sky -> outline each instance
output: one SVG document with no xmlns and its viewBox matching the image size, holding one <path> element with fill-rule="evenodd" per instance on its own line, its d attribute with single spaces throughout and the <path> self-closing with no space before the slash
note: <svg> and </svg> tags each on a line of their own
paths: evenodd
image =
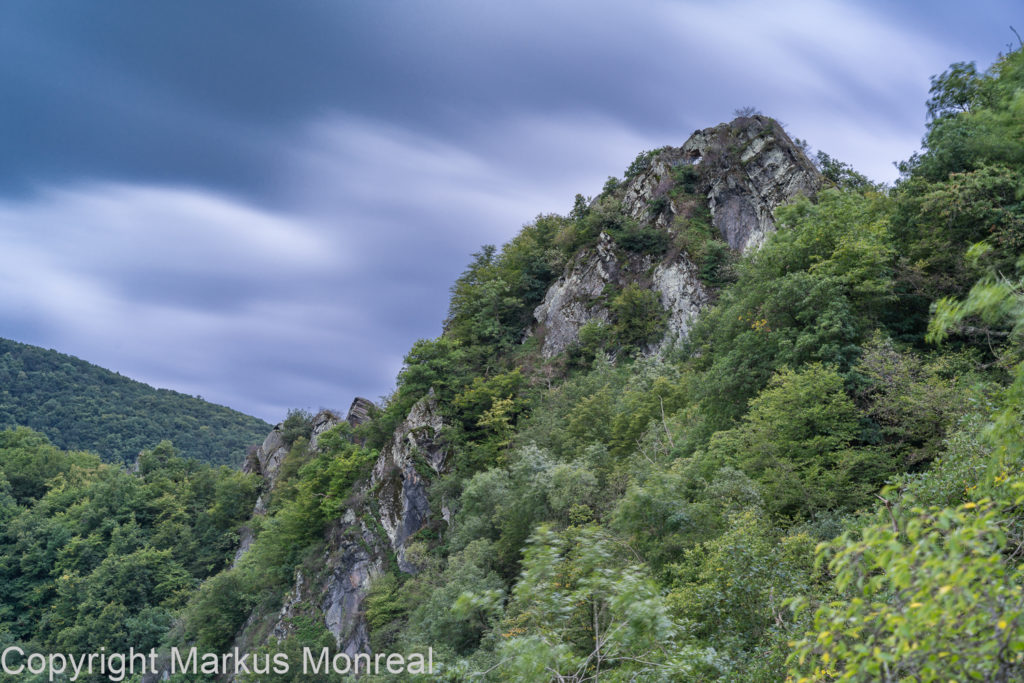
<svg viewBox="0 0 1024 683">
<path fill-rule="evenodd" d="M 925 129 L 929 79 L 957 61 L 975 61 L 983 69 L 1017 41 L 1009 26 L 1024 30 L 1020 0 L 959 2 L 590 0 L 491 2 L 480 0 L 210 0 L 69 2 L 53 0 L 5 0 L 0 15 L 0 336 L 61 351 L 156 386 L 179 390 L 277 423 L 294 408 L 346 410 L 355 395 L 377 400 L 391 392 L 404 355 L 415 340 L 440 335 L 450 287 L 482 244 L 503 244 L 540 213 L 568 213 L 576 193 L 595 196 L 609 176 L 620 176 L 639 151 L 683 143 L 693 131 L 732 119 L 734 110 L 751 105 L 782 122 L 789 132 L 879 181 L 895 181 L 894 163 L 916 151 Z"/>
</svg>

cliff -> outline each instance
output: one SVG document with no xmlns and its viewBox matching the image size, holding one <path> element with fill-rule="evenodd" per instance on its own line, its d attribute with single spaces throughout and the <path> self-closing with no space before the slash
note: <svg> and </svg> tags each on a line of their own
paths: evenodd
<svg viewBox="0 0 1024 683">
<path fill-rule="evenodd" d="M 633 283 L 656 292 L 667 317 L 666 333 L 660 345 L 685 337 L 696 314 L 712 300 L 715 283 L 701 273 L 710 271 L 708 239 L 719 241 L 736 255 L 758 248 L 774 229 L 773 210 L 801 195 L 812 197 L 821 188 L 821 175 L 775 120 L 762 116 L 751 116 L 695 132 L 681 147 L 666 147 L 637 159 L 623 184 L 609 188 L 591 204 L 590 210 L 610 212 L 611 223 L 634 234 L 653 233 L 661 233 L 668 248 L 662 253 L 640 250 L 617 242 L 607 230 L 600 233 L 596 245 L 580 250 L 534 312 L 535 324 L 530 333 L 542 339 L 541 350 L 547 358 L 564 351 L 579 340 L 580 327 L 591 321 L 610 323 L 613 317 L 605 294 Z M 712 235 L 701 235 L 701 218 L 706 214 L 715 230 Z"/>
<path fill-rule="evenodd" d="M 362 606 L 370 584 L 394 560 L 402 572 L 414 573 L 418 570 L 405 556 L 410 539 L 430 521 L 431 515 L 427 495 L 427 472 L 439 474 L 447 470 L 448 452 L 441 437 L 442 422 L 435 397 L 432 391 L 414 405 L 381 450 L 370 475 L 349 498 L 349 504 L 327 530 L 323 552 L 311 569 L 297 569 L 292 586 L 268 628 L 255 613 L 243 628 L 238 641 L 244 647 L 262 639 L 261 632 L 282 640 L 292 632 L 296 616 L 308 616 L 324 624 L 335 640 L 339 650 L 351 655 L 371 650 Z M 264 477 L 264 488 L 252 515 L 257 516 L 267 514 L 266 502 L 275 487 L 280 467 L 288 451 L 279 425 L 247 459 L 246 469 Z M 376 408 L 368 399 L 355 398 L 345 420 L 353 427 L 365 422 Z M 313 417 L 309 451 L 317 450 L 317 437 L 340 420 L 327 410 Z M 252 544 L 252 532 L 245 529 L 235 564 Z"/>
</svg>

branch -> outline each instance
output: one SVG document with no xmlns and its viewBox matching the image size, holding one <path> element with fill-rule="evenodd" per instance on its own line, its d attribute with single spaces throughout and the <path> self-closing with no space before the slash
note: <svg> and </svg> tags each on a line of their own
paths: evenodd
<svg viewBox="0 0 1024 683">
<path fill-rule="evenodd" d="M 898 537 L 900 533 L 899 526 L 892 510 L 892 501 L 889 500 L 876 493 L 875 497 L 882 501 L 890 517 L 894 532 Z"/>
<path fill-rule="evenodd" d="M 665 416 L 663 401 L 662 397 L 659 394 L 659 401 L 661 409 L 661 415 L 664 429 L 670 445 L 674 449 L 675 447 L 674 442 L 668 428 Z"/>
</svg>

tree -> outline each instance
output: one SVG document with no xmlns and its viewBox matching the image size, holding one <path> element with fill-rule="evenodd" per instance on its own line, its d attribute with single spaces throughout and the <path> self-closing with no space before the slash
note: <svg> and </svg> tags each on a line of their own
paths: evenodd
<svg viewBox="0 0 1024 683">
<path fill-rule="evenodd" d="M 843 379 L 834 368 L 813 362 L 799 371 L 784 369 L 774 376 L 766 389 L 751 402 L 749 412 L 737 427 L 713 435 L 708 446 L 708 456 L 737 467 L 757 482 L 766 508 L 774 514 L 808 516 L 817 511 L 839 507 L 851 509 L 868 501 L 871 494 L 894 469 L 892 461 L 876 450 L 857 446 L 855 442 L 860 430 L 861 415 L 843 389 Z"/>
<path fill-rule="evenodd" d="M 954 114 L 970 112 L 977 100 L 979 92 L 981 80 L 974 63 L 959 62 L 951 65 L 950 69 L 931 79 L 930 98 L 927 103 L 929 116 L 934 119 Z"/>
<path fill-rule="evenodd" d="M 839 599 L 820 604 L 814 612 L 814 630 L 796 642 L 792 658 L 793 674 L 803 680 L 878 681 L 962 679 L 1000 681 L 1020 680 L 1024 675 L 1024 532 L 1024 476 L 1024 428 L 1019 417 L 1024 409 L 1024 361 L 1014 367 L 1012 383 L 1002 394 L 983 435 L 990 448 L 981 475 L 964 492 L 968 502 L 954 506 L 919 506 L 911 495 L 907 500 L 896 486 L 882 492 L 883 506 L 876 511 L 873 522 L 820 548 L 816 562 L 829 565 Z M 1024 284 L 991 274 L 977 283 L 963 301 L 940 300 L 930 326 L 930 338 L 939 342 L 967 316 L 977 315 L 989 323 L 1008 317 L 1018 338 L 1024 327 Z M 800 597 L 792 603 L 797 610 L 809 610 L 812 604 Z"/>
<path fill-rule="evenodd" d="M 583 681 L 606 677 L 610 680 L 686 680 L 716 673 L 721 665 L 713 650 L 689 643 L 686 625 L 673 618 L 662 594 L 641 565 L 626 563 L 618 546 L 597 526 L 573 528 L 560 534 L 543 525 L 532 536 L 525 552 L 523 571 L 501 625 L 502 641 L 498 646 L 496 670 L 506 680 L 536 680 Z"/>
<path fill-rule="evenodd" d="M 634 283 L 630 283 L 617 295 L 610 305 L 615 317 L 613 332 L 617 345 L 628 353 L 643 351 L 650 345 L 659 341 L 664 334 L 667 315 L 661 304 L 658 292 L 641 287 Z"/>
</svg>

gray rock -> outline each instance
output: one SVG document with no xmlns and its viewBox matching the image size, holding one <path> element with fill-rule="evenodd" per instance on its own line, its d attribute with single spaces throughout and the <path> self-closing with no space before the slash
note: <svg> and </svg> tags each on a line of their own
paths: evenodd
<svg viewBox="0 0 1024 683">
<path fill-rule="evenodd" d="M 706 201 L 714 225 L 731 248 L 743 254 L 759 247 L 775 229 L 773 211 L 801 195 L 812 196 L 821 188 L 821 175 L 776 121 L 764 116 L 753 116 L 695 132 L 681 147 L 660 149 L 644 170 L 631 179 L 622 192 L 622 214 L 649 227 L 664 230 L 673 238 L 700 201 Z M 632 283 L 657 291 L 669 318 L 666 335 L 660 346 L 686 336 L 700 310 L 712 300 L 712 294 L 700 280 L 698 269 L 690 255 L 672 250 L 657 264 L 648 256 L 622 253 L 607 234 L 602 233 L 595 247 L 583 250 L 572 259 L 561 278 L 549 288 L 542 303 L 534 311 L 535 324 L 528 334 L 540 337 L 542 355 L 552 357 L 578 342 L 580 328 L 590 320 L 609 322 L 612 318 L 605 295 L 608 284 L 620 288 Z M 676 181 L 674 170 L 685 165 L 698 169 L 693 181 L 697 195 L 672 193 Z M 651 204 L 658 199 L 661 210 L 652 216 Z"/>
<path fill-rule="evenodd" d="M 534 317 L 543 333 L 542 353 L 546 357 L 553 356 L 567 348 L 578 340 L 579 329 L 590 320 L 609 321 L 610 315 L 607 306 L 600 298 L 607 284 L 619 282 L 620 269 L 612 240 L 607 234 L 601 233 L 597 246 L 593 251 L 583 251 L 569 266 L 565 275 L 549 288 L 542 303 L 534 311 Z"/>
<path fill-rule="evenodd" d="M 326 410 L 322 410 L 314 416 L 312 420 L 312 427 L 309 445 L 309 450 L 315 450 L 317 447 L 319 436 L 324 432 L 333 427 L 341 422 L 340 417 L 332 411 Z"/>
<path fill-rule="evenodd" d="M 263 479 L 261 490 L 253 509 L 252 516 L 264 516 L 267 512 L 267 504 L 276 485 L 281 465 L 287 455 L 288 450 L 278 425 L 255 450 L 248 453 L 242 472 L 259 474 Z M 320 434 L 340 422 L 339 417 L 331 411 L 321 410 L 312 419 L 312 427 L 309 448 L 315 450 Z M 253 542 L 254 536 L 250 525 L 246 524 L 240 530 L 240 542 L 232 562 L 232 567 L 236 566 Z"/>
<path fill-rule="evenodd" d="M 605 233 L 600 233 L 595 249 L 581 251 L 569 266 L 565 275 L 549 288 L 542 303 L 534 310 L 535 325 L 533 333 L 540 333 L 542 340 L 542 354 L 546 357 L 554 356 L 577 342 L 580 328 L 591 320 L 609 322 L 611 317 L 606 294 L 608 285 L 620 288 L 643 277 L 652 268 L 653 260 L 648 254 L 620 253 L 611 237 Z"/>
<path fill-rule="evenodd" d="M 685 158 L 700 159 L 714 224 L 732 248 L 743 253 L 758 248 L 775 228 L 773 214 L 778 207 L 792 201 L 799 195 L 813 197 L 821 187 L 821 176 L 800 148 L 796 146 L 777 122 L 765 116 L 739 117 L 731 123 L 695 132 L 680 149 L 680 155 Z"/>
<path fill-rule="evenodd" d="M 373 470 L 371 485 L 377 487 L 381 523 L 395 552 L 400 570 L 415 574 L 416 568 L 405 559 L 407 540 L 427 523 L 430 511 L 426 493 L 427 484 L 415 466 L 418 459 L 438 473 L 446 470 L 447 449 L 440 437 L 443 422 L 433 390 L 415 404 L 404 421 L 397 427 L 391 440 L 385 446 Z"/>
<path fill-rule="evenodd" d="M 659 293 L 662 306 L 668 313 L 668 326 L 665 339 L 669 341 L 685 338 L 700 311 L 709 302 L 710 294 L 699 278 L 696 265 L 684 254 L 680 254 L 674 262 L 662 263 L 655 268 L 652 279 L 652 288 Z"/>
<path fill-rule="evenodd" d="M 401 570 L 414 574 L 418 569 L 405 559 L 408 540 L 429 521 L 428 483 L 421 474 L 423 466 L 441 474 L 448 468 L 448 451 L 440 437 L 443 424 L 435 395 L 432 391 L 413 406 L 405 420 L 396 428 L 392 437 L 382 448 L 369 482 L 353 495 L 350 506 L 329 530 L 324 554 L 314 571 L 296 571 L 294 582 L 268 632 L 275 637 L 283 638 L 290 634 L 292 618 L 304 614 L 321 617 L 326 628 L 334 637 L 339 649 L 351 655 L 370 651 L 369 633 L 364 614 L 364 602 L 372 581 L 383 573 L 389 553 L 394 552 Z M 325 421 L 314 420 L 314 437 L 338 420 L 334 417 Z M 379 517 L 374 517 L 374 506 L 379 510 Z M 371 496 L 377 506 L 368 504 Z"/>
<path fill-rule="evenodd" d="M 286 596 L 269 633 L 276 638 L 283 639 L 292 633 L 292 619 L 304 615 L 322 618 L 326 629 L 332 634 L 339 649 L 351 656 L 361 652 L 370 653 L 369 631 L 365 622 L 363 606 L 371 581 L 383 573 L 386 550 L 375 533 L 350 509 L 332 526 L 327 535 L 327 544 L 321 560 L 312 574 L 300 569 L 296 571 L 293 587 Z"/>
<path fill-rule="evenodd" d="M 346 420 L 353 428 L 368 421 L 373 411 L 376 410 L 376 406 L 370 400 L 360 397 L 356 397 L 352 402 L 346 417 Z"/>
</svg>

